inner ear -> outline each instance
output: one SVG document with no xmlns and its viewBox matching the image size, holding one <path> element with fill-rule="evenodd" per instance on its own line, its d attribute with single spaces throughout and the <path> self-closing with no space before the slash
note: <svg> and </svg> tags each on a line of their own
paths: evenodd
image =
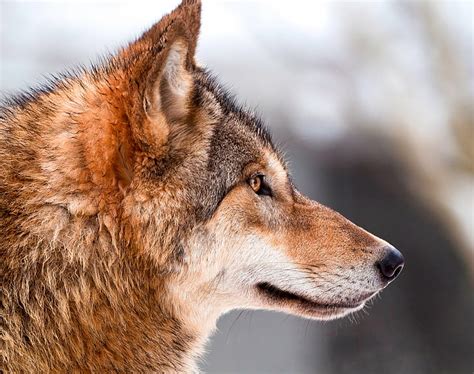
<svg viewBox="0 0 474 374">
<path fill-rule="evenodd" d="M 192 76 L 187 67 L 187 57 L 188 49 L 185 42 L 178 39 L 168 48 L 162 68 L 157 77 L 150 82 L 151 86 L 150 94 L 145 97 L 145 109 L 148 116 L 153 117 L 160 114 L 165 116 L 165 118 L 168 123 L 182 120 L 186 115 L 188 111 L 188 99 L 190 95 L 192 86 Z"/>
</svg>

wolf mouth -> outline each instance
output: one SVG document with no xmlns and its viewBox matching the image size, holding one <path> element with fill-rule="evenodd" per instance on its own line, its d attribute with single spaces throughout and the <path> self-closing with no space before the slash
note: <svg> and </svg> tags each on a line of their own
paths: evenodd
<svg viewBox="0 0 474 374">
<path fill-rule="evenodd" d="M 343 303 L 321 303 L 307 298 L 298 294 L 283 290 L 267 282 L 262 282 L 255 285 L 260 294 L 266 298 L 274 302 L 296 304 L 306 309 L 315 310 L 328 310 L 352 309 L 359 308 L 369 296 L 357 302 Z"/>
</svg>

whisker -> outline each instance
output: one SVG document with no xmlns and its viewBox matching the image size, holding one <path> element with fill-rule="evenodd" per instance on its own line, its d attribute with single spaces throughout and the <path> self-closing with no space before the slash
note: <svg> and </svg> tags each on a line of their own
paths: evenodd
<svg viewBox="0 0 474 374">
<path fill-rule="evenodd" d="M 241 310 L 237 316 L 232 323 L 228 330 L 226 337 L 226 344 L 228 343 L 228 339 L 231 331 L 234 326 L 238 320 L 239 320 L 242 315 L 246 310 Z"/>
</svg>

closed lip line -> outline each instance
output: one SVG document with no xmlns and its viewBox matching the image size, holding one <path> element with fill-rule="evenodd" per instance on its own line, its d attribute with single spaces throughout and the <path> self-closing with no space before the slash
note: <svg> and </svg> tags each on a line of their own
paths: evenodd
<svg viewBox="0 0 474 374">
<path fill-rule="evenodd" d="M 307 298 L 309 297 L 304 296 L 288 291 L 283 290 L 267 282 L 261 282 L 256 285 L 257 290 L 268 299 L 271 299 L 275 301 L 286 301 L 299 303 L 312 308 L 322 308 L 326 309 L 331 308 L 342 308 L 346 309 L 357 308 L 365 301 L 374 295 L 376 291 L 364 294 L 357 299 L 359 300 L 352 300 L 349 302 L 343 303 L 345 302 L 335 303 L 320 302 Z"/>
</svg>

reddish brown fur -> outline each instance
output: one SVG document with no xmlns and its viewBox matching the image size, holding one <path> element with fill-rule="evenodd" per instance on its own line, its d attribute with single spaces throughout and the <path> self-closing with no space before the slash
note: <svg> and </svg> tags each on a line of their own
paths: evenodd
<svg viewBox="0 0 474 374">
<path fill-rule="evenodd" d="M 124 250 L 133 241 L 131 232 L 123 226 L 123 198 L 134 174 L 158 157 L 157 149 L 165 147 L 166 130 L 156 133 L 157 125 L 153 123 L 154 135 L 150 136 L 151 123 L 143 120 L 142 102 L 136 89 L 134 77 L 139 77 L 154 56 L 141 52 L 148 49 L 162 50 L 159 56 L 166 55 L 167 41 L 178 37 L 186 39 L 190 49 L 188 55 L 193 56 L 199 24 L 199 3 L 184 4 L 156 25 L 136 42 L 116 56 L 107 70 L 93 75 L 86 73 L 78 81 L 72 78 L 59 84 L 59 89 L 41 96 L 33 102 L 10 109 L 2 120 L 5 136 L 1 140 L 1 155 L 0 214 L 2 233 L 1 249 L 2 303 L 2 366 L 10 372 L 64 372 L 74 370 L 125 370 L 135 372 L 142 370 L 159 371 L 168 366 L 178 371 L 185 370 L 191 362 L 183 353 L 189 350 L 195 338 L 165 307 L 162 276 L 154 273 L 153 259 L 139 257 L 132 249 Z M 154 139 L 152 159 L 148 148 L 136 145 Z M 121 60 L 137 60 L 135 64 L 122 65 Z M 128 213 L 127 219 L 134 225 L 134 213 Z M 144 232 L 138 229 L 133 235 L 143 238 Z M 147 200 L 145 187 L 139 196 Z M 160 61 L 153 61 L 153 65 L 159 70 Z M 163 257 L 171 256 L 163 250 Z"/>
<path fill-rule="evenodd" d="M 324 313 L 283 302 L 273 305 L 256 292 L 255 284 L 239 283 L 258 274 L 268 253 L 289 262 L 295 271 L 301 266 L 322 270 L 337 283 L 342 273 L 356 267 L 376 280 L 374 265 L 385 243 L 334 212 L 300 195 L 291 183 L 276 150 L 255 117 L 235 107 L 201 68 L 195 67 L 194 58 L 200 21 L 200 2 L 188 0 L 102 66 L 59 81 L 52 89 L 4 107 L 0 119 L 0 245 L 2 370 L 10 372 L 179 372 L 195 370 L 195 360 L 220 314 L 234 307 L 258 307 L 278 309 L 312 317 L 326 317 Z M 263 172 L 272 184 L 273 200 L 259 197 L 248 185 L 248 180 L 255 172 Z M 266 281 L 267 267 L 255 282 Z M 348 300 L 348 296 L 333 294 L 333 299 Z M 372 287 L 382 287 L 373 279 Z M 315 285 L 323 290 L 327 284 Z"/>
</svg>

